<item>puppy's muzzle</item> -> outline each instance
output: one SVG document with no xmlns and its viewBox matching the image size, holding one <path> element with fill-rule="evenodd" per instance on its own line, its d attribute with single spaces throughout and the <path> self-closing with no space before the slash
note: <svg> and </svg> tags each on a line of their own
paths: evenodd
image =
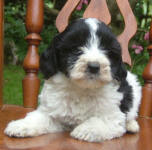
<svg viewBox="0 0 152 150">
<path fill-rule="evenodd" d="M 97 62 L 89 62 L 87 67 L 87 71 L 92 74 L 98 74 L 100 70 L 100 64 Z"/>
</svg>

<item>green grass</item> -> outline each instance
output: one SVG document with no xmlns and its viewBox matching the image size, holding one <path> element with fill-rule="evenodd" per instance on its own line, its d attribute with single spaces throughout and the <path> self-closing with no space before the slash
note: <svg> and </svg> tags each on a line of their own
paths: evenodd
<svg viewBox="0 0 152 150">
<path fill-rule="evenodd" d="M 6 65 L 8 66 L 4 66 L 4 84 L 3 93 L 4 97 L 3 95 L 4 103 L 7 104 L 13 104 L 22 105 L 22 80 L 24 76 L 24 71 L 21 66 Z"/>
<path fill-rule="evenodd" d="M 5 104 L 10 104 L 21 105 L 23 104 L 22 87 L 22 79 L 24 78 L 25 74 L 23 68 L 22 70 L 22 66 L 6 65 L 8 66 L 4 66 L 4 78 L 3 99 Z M 40 77 L 41 79 L 41 74 Z"/>
</svg>

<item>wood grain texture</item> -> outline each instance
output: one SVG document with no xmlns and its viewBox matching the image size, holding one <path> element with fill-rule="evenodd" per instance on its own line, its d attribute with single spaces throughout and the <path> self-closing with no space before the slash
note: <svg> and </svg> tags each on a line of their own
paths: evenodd
<svg viewBox="0 0 152 150">
<path fill-rule="evenodd" d="M 97 18 L 102 21 L 106 23 L 107 24 L 109 24 L 111 20 L 111 18 L 106 2 L 106 0 L 91 0 L 91 1 L 88 6 L 85 12 L 84 13 L 83 17 L 86 18 L 92 17 L 93 18 Z M 59 32 L 61 32 L 65 29 L 69 22 L 70 17 L 72 13 L 80 1 L 81 0 L 74 0 L 76 1 L 70 0 L 68 0 L 64 7 L 62 9 L 59 13 L 59 14 L 56 19 L 56 26 Z"/>
<path fill-rule="evenodd" d="M 150 42 L 150 44 L 147 49 L 149 53 L 149 61 L 145 68 L 144 67 L 143 78 L 145 82 L 145 83 L 142 90 L 143 91 L 142 96 L 142 100 L 140 108 L 140 115 L 143 116 L 151 117 L 152 115 L 152 23 L 151 21 L 150 32 L 149 36 Z"/>
<path fill-rule="evenodd" d="M 151 143 L 152 135 L 152 121 L 151 119 L 141 118 L 138 119 L 140 126 L 141 129 L 139 133 L 135 134 L 125 134 L 123 137 L 99 143 L 93 143 L 76 140 L 69 136 L 69 132 L 58 133 L 52 134 L 48 134 L 36 137 L 30 138 L 11 138 L 6 136 L 3 132 L 5 128 L 7 123 L 11 120 L 13 120 L 24 117 L 27 112 L 32 111 L 32 109 L 29 109 L 21 107 L 13 106 L 9 106 L 5 105 L 1 111 L 0 109 L 0 150 L 151 150 L 152 146 L 152 141 Z"/>
<path fill-rule="evenodd" d="M 39 35 L 42 29 L 43 25 L 43 17 L 44 7 L 43 0 L 28 0 L 27 5 L 26 24 L 26 29 L 28 33 L 28 34 L 25 39 L 27 40 L 28 44 L 28 51 L 26 56 L 24 60 L 23 66 L 26 73 L 26 75 L 22 82 L 23 86 L 23 93 L 24 107 L 28 107 L 35 108 L 37 107 L 37 102 L 40 84 L 40 81 L 37 75 L 38 74 L 39 66 L 39 62 L 38 47 L 40 43 L 41 39 L 40 35 Z"/>
<path fill-rule="evenodd" d="M 9 121 L 14 120 L 21 118 L 23 118 L 26 114 L 28 112 L 32 111 L 33 109 L 21 107 L 22 106 L 8 105 L 3 105 L 2 109 L 0 111 L 0 147 L 2 143 L 2 141 L 3 139 L 5 126 L 7 125 Z M 0 148 L 0 150 L 1 150 L 1 146 Z"/>
<path fill-rule="evenodd" d="M 118 41 L 120 42 L 122 49 L 122 57 L 124 62 L 130 65 L 131 65 L 131 59 L 128 49 L 128 45 L 130 40 L 135 34 L 137 30 L 137 24 L 136 19 L 133 13 L 129 3 L 128 0 L 116 0 L 117 4 L 124 19 L 125 25 L 124 31 L 118 36 Z"/>
<path fill-rule="evenodd" d="M 69 23 L 69 19 L 72 13 L 78 4 L 79 4 L 80 0 L 67 0 L 66 4 L 65 5 L 61 10 L 58 15 L 56 19 L 56 26 L 59 32 L 65 31 L 64 30 L 68 24 Z"/>
<path fill-rule="evenodd" d="M 5 1 L 1 0 L 0 3 L 0 109 L 2 106 L 3 102 L 2 97 L 3 99 L 3 91 L 2 93 L 3 85 L 3 23 L 4 19 L 3 16 L 4 2 Z"/>
<path fill-rule="evenodd" d="M 43 11 L 44 13 L 43 7 L 44 3 L 43 5 L 44 1 L 42 0 L 28 0 L 27 3 L 26 19 L 26 29 L 28 33 L 40 33 L 42 29 L 44 19 L 43 21 Z"/>
<path fill-rule="evenodd" d="M 111 16 L 109 11 L 108 8 L 106 1 L 107 0 L 91 0 L 91 1 L 88 6 L 84 13 L 83 17 L 86 18 L 96 18 L 102 21 L 107 24 L 109 24 L 111 21 Z"/>
</svg>

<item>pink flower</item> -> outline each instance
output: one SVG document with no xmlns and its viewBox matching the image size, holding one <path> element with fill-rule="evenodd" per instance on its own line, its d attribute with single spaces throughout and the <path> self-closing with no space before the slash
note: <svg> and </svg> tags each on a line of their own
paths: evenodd
<svg viewBox="0 0 152 150">
<path fill-rule="evenodd" d="M 136 54 L 139 54 L 144 50 L 142 46 L 140 45 L 133 44 L 132 47 L 132 49 L 134 49 Z"/>
<path fill-rule="evenodd" d="M 82 8 L 83 4 L 88 5 L 88 0 L 81 0 L 78 5 L 76 9 L 76 10 L 80 11 Z"/>
<path fill-rule="evenodd" d="M 141 50 L 139 49 L 135 49 L 135 53 L 138 54 L 142 53 L 141 52 Z"/>
<path fill-rule="evenodd" d="M 137 47 L 136 43 L 135 45 L 134 43 L 132 46 L 132 49 L 136 49 Z"/>
<path fill-rule="evenodd" d="M 80 11 L 82 8 L 82 4 L 79 4 L 76 9 L 76 10 Z"/>
<path fill-rule="evenodd" d="M 83 3 L 87 5 L 88 5 L 88 0 L 83 0 Z"/>
<path fill-rule="evenodd" d="M 145 40 L 149 41 L 149 32 L 147 32 L 146 34 L 145 32 L 144 39 Z"/>
</svg>

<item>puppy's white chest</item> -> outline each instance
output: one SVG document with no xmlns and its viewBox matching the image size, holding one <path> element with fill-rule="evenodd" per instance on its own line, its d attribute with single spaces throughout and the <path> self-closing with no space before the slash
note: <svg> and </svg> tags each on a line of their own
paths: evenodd
<svg viewBox="0 0 152 150">
<path fill-rule="evenodd" d="M 93 106 L 94 108 L 93 103 L 88 100 L 88 101 L 84 99 L 73 99 L 67 100 L 66 98 L 65 102 L 66 100 L 66 104 L 64 110 L 65 111 L 62 111 L 61 115 L 57 115 L 57 117 L 62 123 L 67 124 L 74 126 L 78 124 L 79 124 L 85 120 L 86 120 L 95 113 Z"/>
<path fill-rule="evenodd" d="M 63 81 L 61 77 L 59 81 L 59 78 L 57 83 L 53 80 L 47 81 L 44 85 L 40 98 L 41 98 L 41 106 L 44 106 L 44 109 L 46 109 L 50 117 L 57 119 L 60 122 L 65 123 L 63 124 L 75 125 L 79 124 L 85 120 L 86 120 L 93 116 L 101 116 L 113 111 L 120 111 L 119 109 L 119 105 L 122 98 L 122 94 L 117 91 L 118 87 L 118 86 L 112 83 L 109 84 L 100 89 L 90 89 L 92 90 L 86 89 L 87 90 L 81 89 L 76 87 L 68 81 L 64 80 Z M 109 92 L 110 90 L 110 94 L 108 94 Z"/>
</svg>

